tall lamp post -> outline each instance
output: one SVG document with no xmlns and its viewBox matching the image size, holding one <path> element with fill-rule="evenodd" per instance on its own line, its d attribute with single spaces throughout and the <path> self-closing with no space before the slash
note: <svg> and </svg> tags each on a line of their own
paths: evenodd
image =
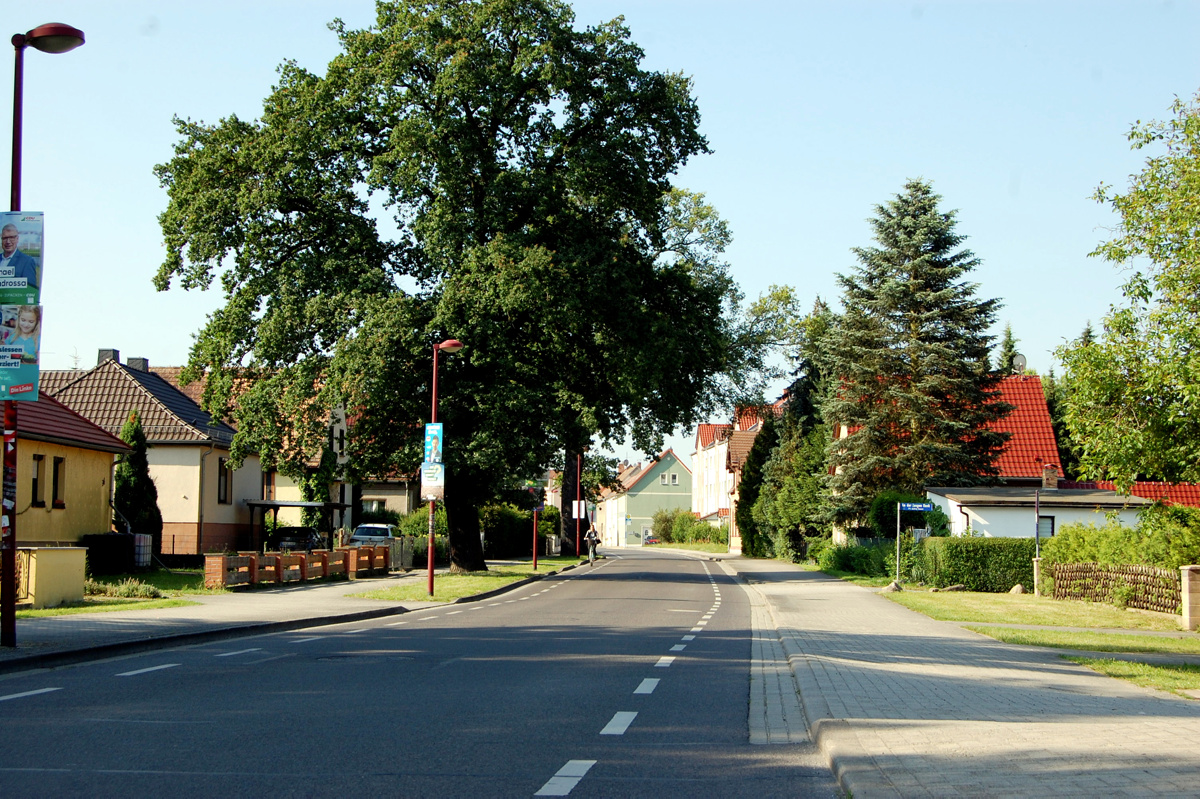
<svg viewBox="0 0 1200 799">
<path fill-rule="evenodd" d="M 455 339 L 448 339 L 433 346 L 432 395 L 431 423 L 437 424 L 438 392 L 438 372 L 439 352 L 445 352 L 451 354 L 457 353 L 463 348 L 463 344 Z M 432 598 L 434 594 L 434 560 L 436 499 L 429 499 L 428 541 L 427 565 L 428 573 L 428 595 Z"/>
<path fill-rule="evenodd" d="M 4 400 L 3 502 L 2 507 L 3 522 L 0 526 L 0 639 L 0 646 L 16 647 L 15 605 L 16 601 L 16 523 L 17 427 L 17 403 L 11 400 Z M 23 34 L 13 34 L 11 41 L 15 49 L 10 211 L 17 212 L 21 210 L 22 115 L 23 100 L 23 57 L 26 46 L 52 54 L 66 53 L 85 43 L 83 31 L 61 23 L 46 23 Z"/>
</svg>

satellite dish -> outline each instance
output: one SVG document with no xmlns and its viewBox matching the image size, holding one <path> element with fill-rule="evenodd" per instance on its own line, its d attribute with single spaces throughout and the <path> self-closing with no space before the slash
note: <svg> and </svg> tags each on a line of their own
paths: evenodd
<svg viewBox="0 0 1200 799">
<path fill-rule="evenodd" d="M 1027 366 L 1027 361 L 1024 355 L 1018 353 L 1013 357 L 1012 368 L 1014 374 L 1024 374 Z"/>
</svg>

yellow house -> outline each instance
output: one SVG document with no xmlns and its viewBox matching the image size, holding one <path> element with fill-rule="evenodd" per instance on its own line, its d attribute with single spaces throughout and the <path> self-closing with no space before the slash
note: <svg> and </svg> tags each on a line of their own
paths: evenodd
<svg viewBox="0 0 1200 799">
<path fill-rule="evenodd" d="M 19 402 L 17 427 L 18 447 L 16 538 L 19 547 L 73 545 L 84 535 L 110 532 L 112 513 L 109 503 L 115 458 L 130 449 L 123 442 L 42 392 L 37 402 Z"/>
</svg>

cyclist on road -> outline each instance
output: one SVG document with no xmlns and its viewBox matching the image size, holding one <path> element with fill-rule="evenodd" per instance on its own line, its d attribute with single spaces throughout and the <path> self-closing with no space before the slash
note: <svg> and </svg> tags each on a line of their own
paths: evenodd
<svg viewBox="0 0 1200 799">
<path fill-rule="evenodd" d="M 599 541 L 599 537 L 594 526 L 589 526 L 588 532 L 584 535 L 588 550 L 589 565 L 594 564 L 596 551 Z"/>
</svg>

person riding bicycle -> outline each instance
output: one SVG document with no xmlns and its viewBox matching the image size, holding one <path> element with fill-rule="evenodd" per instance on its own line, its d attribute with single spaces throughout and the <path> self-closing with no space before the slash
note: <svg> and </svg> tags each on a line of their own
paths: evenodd
<svg viewBox="0 0 1200 799">
<path fill-rule="evenodd" d="M 590 526 L 584 537 L 587 545 L 589 561 L 591 564 L 595 559 L 596 549 L 599 543 L 599 537 L 594 526 Z"/>
</svg>

